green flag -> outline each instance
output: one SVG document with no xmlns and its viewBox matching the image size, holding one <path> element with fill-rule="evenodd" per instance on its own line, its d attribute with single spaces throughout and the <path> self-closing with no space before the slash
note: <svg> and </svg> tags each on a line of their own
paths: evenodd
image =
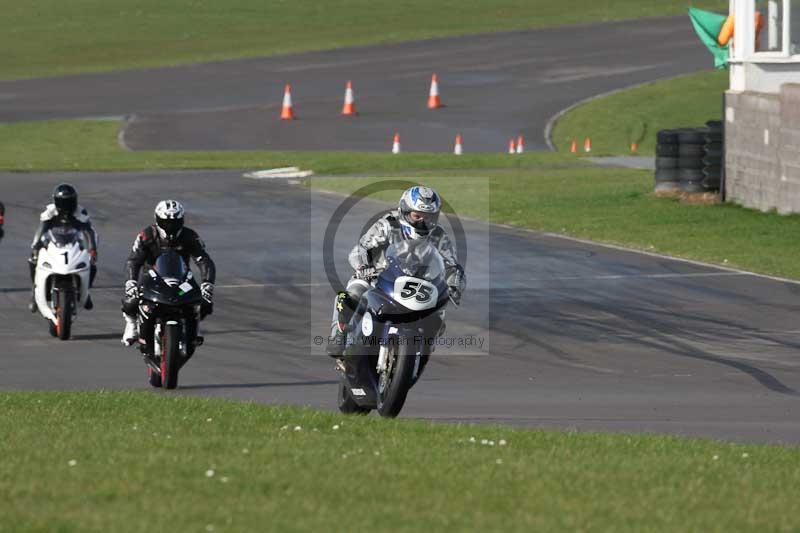
<svg viewBox="0 0 800 533">
<path fill-rule="evenodd" d="M 715 68 L 722 69 L 727 67 L 729 54 L 728 49 L 730 45 L 720 46 L 717 39 L 724 22 L 728 18 L 724 15 L 689 7 L 689 15 L 695 30 L 701 40 L 713 55 Z"/>
</svg>

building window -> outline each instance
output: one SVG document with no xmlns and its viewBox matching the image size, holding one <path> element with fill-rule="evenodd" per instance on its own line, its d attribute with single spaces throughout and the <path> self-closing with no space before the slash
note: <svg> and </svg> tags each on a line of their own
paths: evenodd
<svg viewBox="0 0 800 533">
<path fill-rule="evenodd" d="M 796 9 L 792 10 L 790 5 L 790 10 L 791 14 L 790 19 L 790 44 L 791 48 L 788 54 L 793 55 L 800 54 L 800 5 L 798 5 Z"/>
<path fill-rule="evenodd" d="M 755 4 L 756 12 L 755 26 L 757 30 L 756 47 L 756 54 L 762 54 L 774 56 L 788 56 L 800 54 L 800 4 L 793 10 L 791 0 L 757 0 Z"/>
</svg>

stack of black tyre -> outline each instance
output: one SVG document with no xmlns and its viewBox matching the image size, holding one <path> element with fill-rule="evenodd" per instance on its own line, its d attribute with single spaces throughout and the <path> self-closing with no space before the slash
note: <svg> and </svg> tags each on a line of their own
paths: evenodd
<svg viewBox="0 0 800 533">
<path fill-rule="evenodd" d="M 702 192 L 719 190 L 721 179 L 723 132 L 721 121 L 709 121 L 706 128 L 685 128 L 659 131 L 657 135 L 656 156 L 655 187 L 656 192 L 663 191 Z"/>
<path fill-rule="evenodd" d="M 680 191 L 680 177 L 678 169 L 679 161 L 679 147 L 678 130 L 662 130 L 657 133 L 655 181 L 655 192 L 670 191 Z"/>
<path fill-rule="evenodd" d="M 708 130 L 706 134 L 705 155 L 703 159 L 703 173 L 704 177 L 703 184 L 706 190 L 720 190 L 722 176 L 723 156 L 723 130 L 721 121 L 710 121 L 706 123 Z"/>
</svg>

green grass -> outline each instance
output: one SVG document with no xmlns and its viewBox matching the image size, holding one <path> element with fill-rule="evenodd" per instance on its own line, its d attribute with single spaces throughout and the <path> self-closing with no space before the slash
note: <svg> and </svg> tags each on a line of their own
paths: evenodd
<svg viewBox="0 0 800 533">
<path fill-rule="evenodd" d="M 653 172 L 599 167 L 582 168 L 578 167 L 522 170 L 497 170 L 489 172 L 423 172 L 414 174 L 421 182 L 436 188 L 451 204 L 459 205 L 458 214 L 484 218 L 488 209 L 490 221 L 558 233 L 650 251 L 785 277 L 800 279 L 800 264 L 797 260 L 797 237 L 800 233 L 800 215 L 783 216 L 746 209 L 730 204 L 709 206 L 687 205 L 672 199 L 658 198 L 651 194 L 653 187 Z M 307 182 L 313 187 L 344 192 L 354 191 L 377 178 L 313 178 Z M 478 179 L 470 186 L 470 176 L 489 176 L 489 197 L 475 192 L 485 190 L 485 179 Z M 378 195 L 381 200 L 396 201 L 397 192 Z M 462 179 L 447 178 L 446 173 Z"/>
<path fill-rule="evenodd" d="M 436 424 L 418 421 L 346 418 L 335 413 L 143 392 L 0 393 L 0 454 L 0 532 L 157 531 L 508 531 L 790 531 L 800 529 L 800 505 L 795 493 L 800 480 L 800 449 L 761 445 L 744 445 L 670 437 L 535 431 L 503 427 Z"/>
<path fill-rule="evenodd" d="M 719 0 L 666 0 L 657 2 L 576 0 L 567 5 L 544 0 L 343 0 L 333 2 L 310 0 L 277 1 L 239 0 L 216 2 L 209 0 L 141 0 L 134 2 L 119 0 L 40 0 L 34 1 L 0 0 L 0 79 L 146 67 L 313 50 L 481 32 L 501 31 L 588 22 L 683 14 L 690 3 L 696 6 L 721 10 L 727 9 L 727 2 Z"/>
<path fill-rule="evenodd" d="M 728 71 L 715 71 L 701 73 L 652 83 L 593 100 L 570 111 L 559 120 L 553 132 L 553 140 L 560 151 L 568 151 L 572 139 L 577 139 L 580 151 L 585 137 L 591 137 L 593 144 L 593 155 L 630 155 L 630 143 L 639 142 L 639 154 L 650 155 L 655 153 L 656 135 L 659 130 L 680 127 L 703 126 L 707 120 L 719 120 L 722 112 L 722 95 L 728 85 Z"/>
</svg>

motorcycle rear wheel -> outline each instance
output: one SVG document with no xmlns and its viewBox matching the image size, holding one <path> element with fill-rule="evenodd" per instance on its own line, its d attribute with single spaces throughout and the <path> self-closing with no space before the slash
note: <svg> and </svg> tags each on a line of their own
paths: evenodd
<svg viewBox="0 0 800 533">
<path fill-rule="evenodd" d="M 378 390 L 377 412 L 383 417 L 395 418 L 403 408 L 409 390 L 413 383 L 413 375 L 416 357 L 413 342 L 410 346 L 404 345 L 401 353 L 397 353 L 398 349 L 397 344 L 390 350 L 386 373 L 390 373 L 385 378 L 385 384 L 382 390 Z M 380 382 L 383 376 L 378 376 Z"/>
</svg>

